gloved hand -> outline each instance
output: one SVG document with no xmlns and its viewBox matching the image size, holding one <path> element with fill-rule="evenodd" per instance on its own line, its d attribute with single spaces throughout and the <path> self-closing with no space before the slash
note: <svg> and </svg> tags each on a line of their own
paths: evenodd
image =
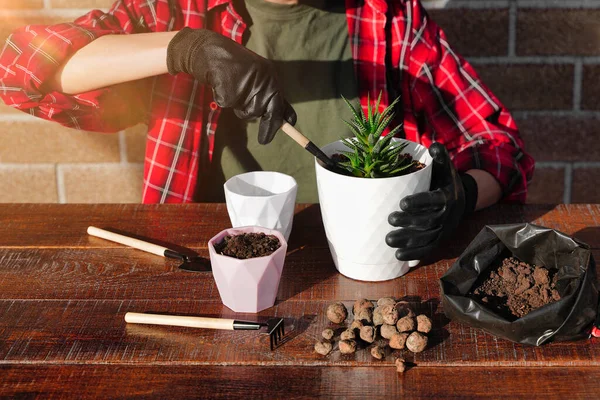
<svg viewBox="0 0 600 400">
<path fill-rule="evenodd" d="M 445 147 L 437 142 L 429 147 L 429 152 L 433 159 L 432 181 L 430 191 L 407 196 L 400 201 L 401 211 L 392 212 L 389 216 L 388 221 L 392 226 L 400 228 L 387 234 L 386 243 L 391 247 L 397 248 L 396 253 L 396 259 L 405 261 L 421 259 L 435 249 L 442 238 L 453 233 L 465 214 L 473 211 L 477 200 L 477 185 L 474 179 L 468 174 L 458 174 Z"/>
<path fill-rule="evenodd" d="M 176 34 L 168 45 L 167 62 L 169 73 L 174 74 L 182 72 L 192 75 L 200 82 L 212 87 L 215 101 L 220 107 L 233 108 L 236 115 L 241 119 L 261 118 L 258 139 L 259 143 L 264 144 L 270 143 L 285 120 L 294 126 L 297 115 L 291 106 L 284 98 L 276 79 L 276 72 L 271 62 L 218 33 L 203 29 L 191 29 L 186 27 Z"/>
</svg>

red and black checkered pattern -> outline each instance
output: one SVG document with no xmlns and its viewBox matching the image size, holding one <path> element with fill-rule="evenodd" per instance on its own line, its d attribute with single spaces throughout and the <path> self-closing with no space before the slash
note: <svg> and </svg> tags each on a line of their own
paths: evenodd
<svg viewBox="0 0 600 400">
<path fill-rule="evenodd" d="M 44 84 L 72 54 L 97 38 L 109 34 L 125 34 L 179 30 L 184 27 L 213 29 L 241 44 L 246 25 L 231 0 L 179 0 L 179 11 L 172 13 L 167 0 L 118 0 L 107 13 L 95 10 L 71 23 L 48 26 L 32 25 L 19 29 L 8 38 L 0 55 L 0 97 L 9 105 L 41 118 L 55 121 L 72 128 L 104 132 L 115 132 L 143 121 L 149 126 L 145 163 L 143 203 L 188 202 L 193 201 L 201 158 L 210 160 L 220 111 L 212 100 L 212 91 L 185 74 L 160 76 L 72 96 L 44 90 Z M 346 0 L 347 19 L 361 102 L 366 107 L 368 95 L 372 98 L 383 90 L 382 107 L 387 107 L 392 96 L 402 95 L 404 132 L 407 139 L 429 146 L 435 140 L 448 148 L 458 170 L 483 169 L 495 176 L 503 188 L 505 202 L 524 202 L 535 163 L 525 151 L 515 123 L 510 114 L 479 79 L 472 67 L 451 49 L 444 34 L 429 17 L 418 0 Z"/>
</svg>

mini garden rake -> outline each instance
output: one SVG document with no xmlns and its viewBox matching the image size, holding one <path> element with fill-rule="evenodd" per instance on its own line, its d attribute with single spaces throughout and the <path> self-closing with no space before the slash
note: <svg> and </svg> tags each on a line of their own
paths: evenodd
<svg viewBox="0 0 600 400">
<path fill-rule="evenodd" d="M 130 323 L 177 326 L 226 330 L 258 330 L 262 327 L 267 327 L 266 332 L 270 337 L 270 349 L 273 350 L 279 343 L 285 334 L 283 318 L 271 318 L 266 323 L 245 321 L 230 319 L 184 316 L 152 314 L 129 312 L 125 314 L 125 322 Z"/>
</svg>

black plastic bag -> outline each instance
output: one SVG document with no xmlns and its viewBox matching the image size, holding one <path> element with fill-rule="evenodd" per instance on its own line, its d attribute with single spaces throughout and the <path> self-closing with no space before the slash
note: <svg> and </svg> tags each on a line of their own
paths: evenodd
<svg viewBox="0 0 600 400">
<path fill-rule="evenodd" d="M 598 302 L 598 292 L 595 263 L 588 245 L 555 230 L 527 223 L 523 224 L 497 225 L 484 227 L 454 264 L 440 279 L 443 309 L 446 316 L 451 319 L 486 331 L 494 335 L 514 342 L 538 346 L 551 341 L 564 341 L 589 337 L 589 331 L 596 317 Z M 466 296 L 476 282 L 479 276 L 491 267 L 497 266 L 499 261 L 511 255 L 527 263 L 557 270 L 558 277 L 557 286 L 561 299 L 532 311 L 528 314 L 511 322 L 493 312 L 474 300 Z"/>
</svg>

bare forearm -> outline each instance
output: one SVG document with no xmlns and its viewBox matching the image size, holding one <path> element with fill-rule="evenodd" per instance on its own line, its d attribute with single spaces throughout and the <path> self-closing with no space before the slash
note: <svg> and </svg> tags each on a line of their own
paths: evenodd
<svg viewBox="0 0 600 400">
<path fill-rule="evenodd" d="M 492 175 L 486 171 L 474 169 L 466 172 L 474 178 L 477 184 L 478 190 L 478 196 L 475 210 L 486 208 L 498 202 L 502 195 L 502 190 L 500 185 L 493 175 Z"/>
<path fill-rule="evenodd" d="M 48 85 L 48 89 L 70 94 L 76 94 L 112 85 L 167 73 L 167 48 L 170 41 L 177 32 L 160 32 L 125 35 L 108 35 L 97 39 L 79 50 L 65 63 L 61 67 Z"/>
</svg>

